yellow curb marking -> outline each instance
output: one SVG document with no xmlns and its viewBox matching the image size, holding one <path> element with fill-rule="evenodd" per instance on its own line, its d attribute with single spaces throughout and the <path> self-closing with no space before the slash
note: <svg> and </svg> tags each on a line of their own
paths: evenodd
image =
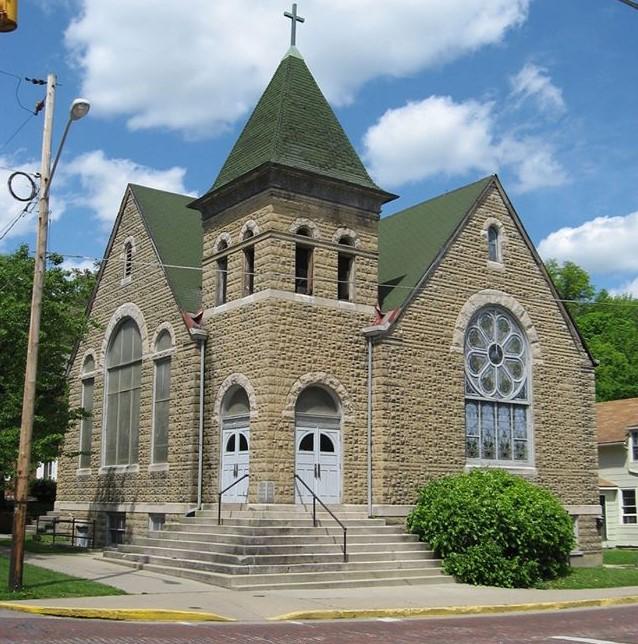
<svg viewBox="0 0 638 644">
<path fill-rule="evenodd" d="M 411 608 L 371 609 L 315 610 L 297 611 L 269 618 L 270 621 L 310 620 L 327 620 L 365 618 L 394 617 L 432 617 L 462 615 L 494 614 L 503 613 L 581 608 L 603 607 L 638 603 L 638 595 L 595 599 L 585 599 L 549 602 L 514 604 Z"/>
<path fill-rule="evenodd" d="M 204 621 L 235 622 L 235 619 L 222 616 L 213 613 L 171 610 L 163 609 L 118 609 L 59 607 L 41 606 L 4 602 L 0 602 L 0 608 L 42 615 L 92 619 L 119 620 L 154 621 Z"/>
</svg>

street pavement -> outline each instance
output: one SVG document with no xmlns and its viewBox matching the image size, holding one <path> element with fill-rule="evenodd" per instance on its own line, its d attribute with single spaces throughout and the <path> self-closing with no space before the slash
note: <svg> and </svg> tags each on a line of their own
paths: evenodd
<svg viewBox="0 0 638 644">
<path fill-rule="evenodd" d="M 234 591 L 189 580 L 126 567 L 102 559 L 98 554 L 65 554 L 28 554 L 26 560 L 30 563 L 71 575 L 105 583 L 120 588 L 129 594 L 117 596 L 28 600 L 14 603 L 34 607 L 89 608 L 111 611 L 118 609 L 145 611 L 157 610 L 186 611 L 193 613 L 213 613 L 222 617 L 243 622 L 259 623 L 277 618 L 290 620 L 313 619 L 328 619 L 336 617 L 369 617 L 423 615 L 423 610 L 450 607 L 449 615 L 474 610 L 478 613 L 510 610 L 528 610 L 559 607 L 560 602 L 609 599 L 620 603 L 624 597 L 634 597 L 633 602 L 638 602 L 638 587 L 599 589 L 567 590 L 510 589 L 479 587 L 460 584 L 421 585 L 406 585 L 391 587 L 336 589 L 277 590 L 253 592 Z"/>
</svg>

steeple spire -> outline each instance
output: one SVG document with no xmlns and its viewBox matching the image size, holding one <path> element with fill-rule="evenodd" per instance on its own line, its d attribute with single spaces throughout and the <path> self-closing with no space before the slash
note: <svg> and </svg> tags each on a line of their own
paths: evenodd
<svg viewBox="0 0 638 644">
<path fill-rule="evenodd" d="M 301 23 L 305 22 L 305 18 L 301 17 L 297 15 L 297 4 L 293 2 L 292 8 L 292 12 L 285 11 L 283 15 L 291 20 L 291 41 L 290 43 L 291 47 L 296 47 L 296 24 L 297 22 Z"/>
</svg>

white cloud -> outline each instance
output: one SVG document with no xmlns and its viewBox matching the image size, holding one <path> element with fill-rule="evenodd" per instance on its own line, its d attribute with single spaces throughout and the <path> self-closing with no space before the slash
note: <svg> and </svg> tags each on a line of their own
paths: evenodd
<svg viewBox="0 0 638 644">
<path fill-rule="evenodd" d="M 388 110 L 364 135 L 364 156 L 373 175 L 381 184 L 391 187 L 428 178 L 437 174 L 454 175 L 474 171 L 486 173 L 506 168 L 514 173 L 517 179 L 514 191 L 524 192 L 541 187 L 560 185 L 566 181 L 566 174 L 554 156 L 552 148 L 546 143 L 535 137 L 517 138 L 513 135 L 498 137 L 497 120 L 492 104 L 473 100 L 457 103 L 450 97 L 432 96 L 418 102 L 409 102 L 403 107 Z"/>
<path fill-rule="evenodd" d="M 626 282 L 619 287 L 611 289 L 609 291 L 611 295 L 629 295 L 635 298 L 638 298 L 638 276 L 632 280 Z"/>
<path fill-rule="evenodd" d="M 135 183 L 155 188 L 183 194 L 189 194 L 184 185 L 185 168 L 175 166 L 167 170 L 159 170 L 138 164 L 128 159 L 107 158 L 100 149 L 82 155 L 65 165 L 61 171 L 67 181 L 78 178 L 83 192 L 73 198 L 74 205 L 88 208 L 94 211 L 98 218 L 108 228 L 117 216 L 122 197 L 127 183 Z"/>
<path fill-rule="evenodd" d="M 566 108 L 561 89 L 553 83 L 547 69 L 536 65 L 532 63 L 527 63 L 518 73 L 510 79 L 512 90 L 512 96 L 521 102 L 527 99 L 532 99 L 536 102 L 540 109 L 547 112 L 560 113 L 564 112 Z"/>
<path fill-rule="evenodd" d="M 94 114 L 127 116 L 130 128 L 166 127 L 193 135 L 216 133 L 246 114 L 269 79 L 288 42 L 289 22 L 282 17 L 282 4 L 273 0 L 245 0 L 240 5 L 234 0 L 191 0 L 187 3 L 170 3 L 165 0 L 80 0 L 81 13 L 66 30 L 66 43 L 83 79 L 82 93 L 92 100 Z M 385 4 L 375 0 L 357 0 L 347 3 L 337 0 L 305 0 L 301 11 L 307 22 L 298 29 L 300 47 L 329 99 L 339 105 L 351 102 L 361 86 L 372 78 L 383 76 L 404 76 L 453 59 L 503 39 L 506 33 L 525 21 L 530 0 L 394 0 Z"/>
<path fill-rule="evenodd" d="M 62 268 L 66 270 L 77 270 L 82 271 L 89 270 L 96 273 L 98 267 L 95 259 L 83 258 L 66 258 L 62 263 Z"/>
<path fill-rule="evenodd" d="M 554 258 L 560 261 L 572 261 L 589 271 L 603 274 L 634 273 L 638 271 L 638 255 L 636 251 L 638 239 L 638 211 L 624 216 L 601 216 L 575 227 L 564 227 L 552 233 L 542 240 L 538 246 L 540 254 L 546 259 Z"/>
</svg>

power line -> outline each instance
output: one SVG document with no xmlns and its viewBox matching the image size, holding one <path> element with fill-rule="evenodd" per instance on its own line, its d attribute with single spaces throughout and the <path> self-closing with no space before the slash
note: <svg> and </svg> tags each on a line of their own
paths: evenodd
<svg viewBox="0 0 638 644">
<path fill-rule="evenodd" d="M 26 125 L 35 115 L 35 113 L 31 113 L 18 127 L 10 136 L 0 147 L 0 150 L 3 150 L 19 133 Z"/>
<path fill-rule="evenodd" d="M 0 233 L 0 241 L 3 240 L 18 222 L 18 221 L 31 212 L 36 200 L 34 199 L 24 206 L 24 207 L 17 215 L 14 219 L 10 221 Z"/>
</svg>

